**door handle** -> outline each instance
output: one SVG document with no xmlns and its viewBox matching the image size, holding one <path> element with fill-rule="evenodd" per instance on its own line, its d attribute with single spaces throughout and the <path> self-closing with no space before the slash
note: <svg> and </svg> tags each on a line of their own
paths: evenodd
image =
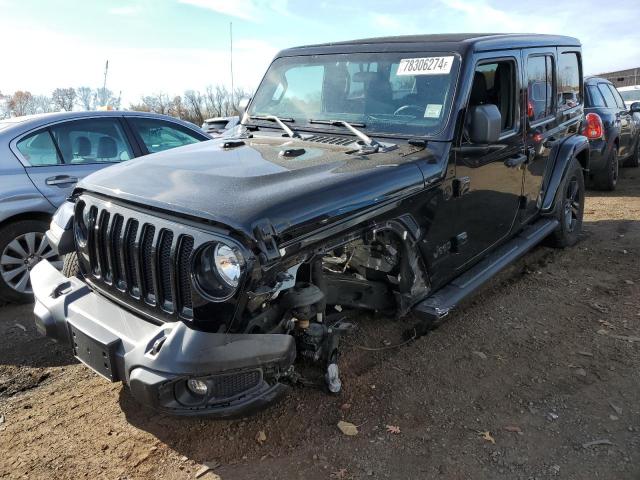
<svg viewBox="0 0 640 480">
<path fill-rule="evenodd" d="M 59 175 L 57 176 L 50 177 L 45 180 L 45 184 L 52 186 L 61 186 L 78 183 L 78 178 L 76 177 L 65 175 Z"/>
<path fill-rule="evenodd" d="M 525 154 L 520 154 L 515 156 L 514 156 L 507 159 L 504 163 L 507 167 L 511 168 L 515 168 L 523 164 L 528 160 L 528 156 Z"/>
</svg>

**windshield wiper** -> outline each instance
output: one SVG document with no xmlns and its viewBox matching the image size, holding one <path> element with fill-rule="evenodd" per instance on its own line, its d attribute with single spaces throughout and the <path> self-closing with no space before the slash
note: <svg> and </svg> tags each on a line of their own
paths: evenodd
<svg viewBox="0 0 640 480">
<path fill-rule="evenodd" d="M 285 121 L 292 122 L 295 120 L 291 118 L 281 118 L 277 116 L 273 115 L 266 115 L 264 116 L 250 116 L 249 119 L 271 121 L 277 123 L 285 132 L 289 137 L 294 138 L 300 138 L 300 135 L 289 127 L 284 123 Z"/>
<path fill-rule="evenodd" d="M 380 144 L 375 140 L 354 126 L 365 127 L 365 124 L 352 124 L 342 120 L 318 120 L 310 119 L 308 123 L 315 124 L 324 124 L 334 126 L 344 126 L 360 139 L 364 145 L 365 148 L 360 148 L 367 153 L 374 153 L 378 152 L 380 148 Z"/>
</svg>

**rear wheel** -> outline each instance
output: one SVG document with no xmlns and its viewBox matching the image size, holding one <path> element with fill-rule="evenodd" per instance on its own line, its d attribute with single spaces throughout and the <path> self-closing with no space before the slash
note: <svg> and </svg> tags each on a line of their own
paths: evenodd
<svg viewBox="0 0 640 480">
<path fill-rule="evenodd" d="M 45 232 L 48 228 L 47 222 L 36 220 L 22 220 L 7 225 L 0 229 L 0 299 L 11 302 L 20 303 L 26 303 L 33 300 L 33 294 L 30 277 L 31 270 L 40 260 L 45 259 L 52 263 L 59 270 L 62 266 L 62 262 L 46 238 Z"/>
<path fill-rule="evenodd" d="M 607 160 L 606 165 L 604 170 L 593 175 L 593 182 L 595 187 L 601 190 L 613 191 L 616 187 L 619 173 L 619 165 L 617 153 L 617 148 L 612 148 Z"/>
<path fill-rule="evenodd" d="M 578 161 L 574 157 L 556 195 L 555 217 L 559 221 L 559 225 L 555 231 L 550 235 L 549 239 L 552 245 L 559 248 L 563 248 L 574 245 L 577 241 L 582 228 L 585 193 L 584 175 L 581 167 Z"/>
</svg>

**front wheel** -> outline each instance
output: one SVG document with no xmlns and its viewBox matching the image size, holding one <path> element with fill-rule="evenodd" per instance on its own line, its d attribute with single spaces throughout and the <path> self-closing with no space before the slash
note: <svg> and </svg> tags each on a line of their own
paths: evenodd
<svg viewBox="0 0 640 480">
<path fill-rule="evenodd" d="M 556 195 L 555 206 L 555 218 L 559 221 L 559 225 L 555 231 L 550 235 L 549 239 L 552 245 L 558 248 L 563 248 L 575 245 L 582 228 L 584 208 L 585 190 L 584 175 L 581 167 L 578 161 L 574 158 L 571 162 Z"/>
<path fill-rule="evenodd" d="M 16 303 L 27 303 L 33 300 L 33 294 L 30 276 L 31 270 L 40 260 L 45 259 L 52 263 L 59 270 L 62 266 L 62 262 L 55 251 L 48 242 L 45 232 L 48 228 L 48 223 L 40 220 L 20 220 L 0 228 L 0 299 Z"/>
</svg>

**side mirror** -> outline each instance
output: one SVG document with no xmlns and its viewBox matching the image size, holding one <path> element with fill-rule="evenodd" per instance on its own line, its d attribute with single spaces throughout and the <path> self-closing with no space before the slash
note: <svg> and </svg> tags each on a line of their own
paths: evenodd
<svg viewBox="0 0 640 480">
<path fill-rule="evenodd" d="M 630 112 L 633 113 L 640 113 L 640 102 L 633 102 L 630 107 Z"/>
<path fill-rule="evenodd" d="M 492 104 L 485 104 L 471 107 L 469 111 L 468 133 L 471 141 L 475 144 L 488 144 L 498 142 L 502 126 L 501 114 L 496 105 Z"/>
<path fill-rule="evenodd" d="M 246 112 L 248 106 L 250 102 L 251 98 L 243 97 L 245 98 L 240 99 L 238 103 L 238 112 L 240 117 L 242 117 Z"/>
</svg>

